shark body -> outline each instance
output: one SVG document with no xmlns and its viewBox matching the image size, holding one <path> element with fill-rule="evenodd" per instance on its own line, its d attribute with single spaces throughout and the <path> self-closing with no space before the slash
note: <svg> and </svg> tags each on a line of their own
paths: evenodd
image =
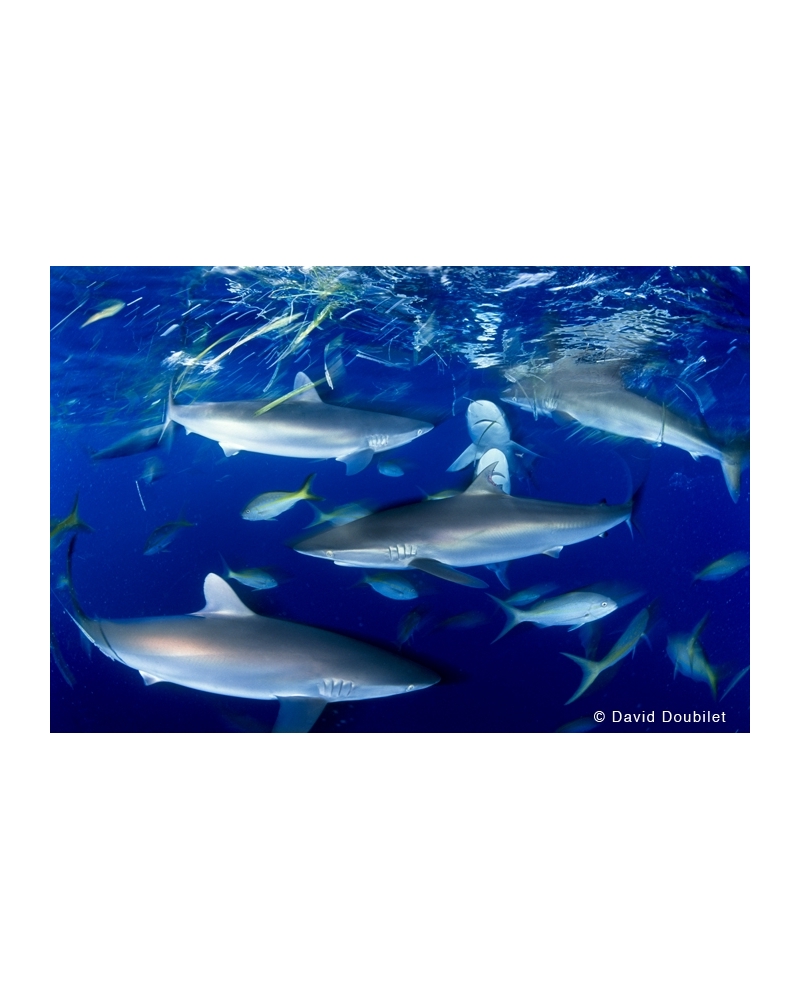
<svg viewBox="0 0 800 1000">
<path fill-rule="evenodd" d="M 485 587 L 486 583 L 452 568 L 500 563 L 542 553 L 557 557 L 562 548 L 600 535 L 631 517 L 634 502 L 618 505 L 576 505 L 515 497 L 505 493 L 492 481 L 492 466 L 483 471 L 465 492 L 449 498 L 410 504 L 371 514 L 348 524 L 335 527 L 295 544 L 293 548 L 304 554 L 332 560 L 339 565 L 392 569 L 420 569 L 436 576 L 472 587 Z"/>
<path fill-rule="evenodd" d="M 90 619 L 80 610 L 73 593 L 77 623 L 83 634 L 107 656 L 139 672 L 147 685 L 162 681 L 216 694 L 280 702 L 275 732 L 304 732 L 310 730 L 328 703 L 379 698 L 426 688 L 438 682 L 440 677 L 429 669 L 368 644 L 319 628 L 261 616 L 249 610 L 221 577 L 210 573 L 204 580 L 205 608 L 187 615 L 121 620 Z"/>
<path fill-rule="evenodd" d="M 171 394 L 166 419 L 183 425 L 188 433 L 194 433 L 218 442 L 227 457 L 243 451 L 274 455 L 312 459 L 334 458 L 346 464 L 348 476 L 367 466 L 375 453 L 399 447 L 430 431 L 433 424 L 401 416 L 331 405 L 322 401 L 312 383 L 304 373 L 298 373 L 294 385 L 296 394 L 273 407 L 265 408 L 265 400 L 208 403 L 176 404 Z"/>
<path fill-rule="evenodd" d="M 717 439 L 705 425 L 688 420 L 661 404 L 654 402 L 627 389 L 622 380 L 618 364 L 608 362 L 582 363 L 570 358 L 562 358 L 541 375 L 522 377 L 502 393 L 505 400 L 538 415 L 543 414 L 623 437 L 638 438 L 656 445 L 667 444 L 684 450 L 697 459 L 704 456 L 713 458 L 720 462 L 730 495 L 736 501 L 739 495 L 741 469 L 748 456 L 749 444 L 742 440 L 725 443 Z"/>
</svg>

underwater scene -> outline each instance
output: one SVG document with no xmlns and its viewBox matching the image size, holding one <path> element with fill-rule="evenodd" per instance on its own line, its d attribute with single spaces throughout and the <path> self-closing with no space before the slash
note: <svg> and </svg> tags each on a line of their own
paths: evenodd
<svg viewBox="0 0 800 1000">
<path fill-rule="evenodd" d="M 749 282 L 748 267 L 524 267 L 52 267 L 51 277 L 51 732 L 749 732 Z"/>
</svg>

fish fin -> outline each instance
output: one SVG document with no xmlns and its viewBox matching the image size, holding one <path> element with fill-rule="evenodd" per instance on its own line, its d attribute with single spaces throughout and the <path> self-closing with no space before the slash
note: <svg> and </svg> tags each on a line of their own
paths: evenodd
<svg viewBox="0 0 800 1000">
<path fill-rule="evenodd" d="M 374 454 L 373 449 L 365 449 L 337 457 L 337 461 L 343 462 L 346 466 L 346 475 L 353 475 L 361 471 L 368 466 L 372 459 Z"/>
<path fill-rule="evenodd" d="M 565 411 L 559 410 L 552 410 L 549 414 L 552 419 L 560 426 L 565 426 L 574 423 L 575 419 L 572 415 Z"/>
<path fill-rule="evenodd" d="M 470 486 L 461 495 L 486 495 L 507 496 L 500 486 L 494 483 L 492 476 L 498 463 L 493 463 L 485 468 L 474 480 Z"/>
<path fill-rule="evenodd" d="M 149 686 L 162 681 L 163 679 L 155 676 L 144 671 L 140 670 L 139 672 L 146 686 Z"/>
<path fill-rule="evenodd" d="M 458 471 L 473 462 L 478 458 L 478 450 L 475 444 L 471 444 L 453 461 L 446 471 L 451 472 Z"/>
<path fill-rule="evenodd" d="M 279 698 L 279 711 L 272 732 L 309 732 L 312 728 L 328 703 L 323 699 L 297 697 Z"/>
<path fill-rule="evenodd" d="M 510 590 L 507 573 L 509 562 L 505 561 L 503 562 L 499 562 L 486 564 L 486 567 L 495 573 L 500 583 L 504 586 L 506 590 Z"/>
<path fill-rule="evenodd" d="M 202 610 L 191 614 L 200 617 L 246 617 L 255 616 L 254 612 L 247 608 L 227 582 L 218 575 L 211 573 L 206 576 L 204 583 L 204 595 L 207 603 Z"/>
<path fill-rule="evenodd" d="M 493 643 L 497 641 L 523 620 L 517 609 L 498 598 L 493 595 L 489 595 L 494 602 L 504 611 L 507 617 L 506 623 L 501 631 L 492 642 Z"/>
<path fill-rule="evenodd" d="M 549 556 L 556 559 L 559 558 L 561 552 L 564 546 L 554 546 L 546 550 L 544 550 L 542 554 Z"/>
<path fill-rule="evenodd" d="M 293 398 L 293 402 L 316 404 L 320 404 L 324 402 L 319 395 L 314 384 L 305 373 L 300 372 L 296 375 L 293 388 L 294 390 L 303 389 L 303 391 Z"/>
<path fill-rule="evenodd" d="M 540 458 L 541 456 L 537 453 L 515 441 L 511 440 L 509 443 L 510 448 L 515 452 L 518 452 L 529 456 L 533 458 Z"/>
<path fill-rule="evenodd" d="M 562 654 L 575 662 L 581 667 L 583 674 L 583 678 L 580 684 L 572 696 L 564 705 L 570 704 L 585 693 L 591 686 L 602 671 L 602 662 L 593 661 L 571 654 L 562 652 Z"/>
<path fill-rule="evenodd" d="M 232 444 L 228 443 L 219 442 L 220 446 L 222 449 L 226 457 L 230 457 L 235 455 L 239 453 L 240 449 L 236 446 Z"/>
<path fill-rule="evenodd" d="M 324 502 L 324 498 L 316 495 L 310 492 L 311 483 L 315 477 L 316 473 L 312 473 L 307 478 L 299 492 L 302 494 L 301 498 L 308 501 L 315 500 Z"/>
<path fill-rule="evenodd" d="M 749 438 L 745 441 L 733 445 L 723 450 L 723 456 L 721 460 L 721 465 L 726 484 L 732 499 L 737 502 L 739 498 L 741 471 L 749 455 Z"/>
<path fill-rule="evenodd" d="M 478 578 L 459 571 L 436 560 L 423 558 L 415 558 L 409 563 L 409 567 L 417 569 L 439 578 L 473 588 L 487 588 L 488 584 Z"/>
<path fill-rule="evenodd" d="M 325 520 L 322 513 L 319 509 L 309 502 L 309 504 L 314 512 L 314 517 L 312 521 L 305 527 L 310 528 L 322 523 Z"/>
</svg>

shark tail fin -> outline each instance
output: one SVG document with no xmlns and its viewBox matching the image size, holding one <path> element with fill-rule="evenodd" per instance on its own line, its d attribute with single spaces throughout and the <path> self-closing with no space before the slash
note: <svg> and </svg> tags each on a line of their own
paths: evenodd
<svg viewBox="0 0 800 1000">
<path fill-rule="evenodd" d="M 526 620 L 524 614 L 520 613 L 518 609 L 496 597 L 492 595 L 489 595 L 496 604 L 502 608 L 506 615 L 506 622 L 503 628 L 493 642 L 496 642 L 522 621 Z"/>
<path fill-rule="evenodd" d="M 565 656 L 577 663 L 581 668 L 583 675 L 582 681 L 572 696 L 564 705 L 570 704 L 585 693 L 603 670 L 604 665 L 602 661 L 594 661 L 579 657 L 575 655 L 567 653 L 561 653 Z"/>
<path fill-rule="evenodd" d="M 736 503 L 739 498 L 741 474 L 742 468 L 749 462 L 749 434 L 747 437 L 736 441 L 722 449 L 721 465 L 726 484 L 731 497 Z"/>
</svg>

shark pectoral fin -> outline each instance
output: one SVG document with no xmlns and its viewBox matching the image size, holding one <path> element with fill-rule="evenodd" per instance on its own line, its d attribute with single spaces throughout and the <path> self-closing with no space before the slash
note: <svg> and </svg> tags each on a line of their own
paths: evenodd
<svg viewBox="0 0 800 1000">
<path fill-rule="evenodd" d="M 438 578 L 473 588 L 487 588 L 488 584 L 478 578 L 459 571 L 436 560 L 423 558 L 416 558 L 409 563 L 409 567 L 420 570 Z"/>
<path fill-rule="evenodd" d="M 561 552 L 564 546 L 554 546 L 546 550 L 544 550 L 542 554 L 549 556 L 556 559 L 559 558 Z"/>
<path fill-rule="evenodd" d="M 473 443 L 462 452 L 446 470 L 448 472 L 452 472 L 457 471 L 465 467 L 478 458 L 478 449 Z"/>
<path fill-rule="evenodd" d="M 140 670 L 139 672 L 146 686 L 150 686 L 151 685 L 162 681 L 163 679 L 155 676 L 144 671 Z"/>
<path fill-rule="evenodd" d="M 372 460 L 374 453 L 371 449 L 364 449 L 350 454 L 337 457 L 337 461 L 343 462 L 346 466 L 346 475 L 350 476 L 363 470 Z"/>
<path fill-rule="evenodd" d="M 228 443 L 219 442 L 225 456 L 228 457 L 238 454 L 240 449 L 236 446 Z"/>
<path fill-rule="evenodd" d="M 287 697 L 279 699 L 279 712 L 272 732 L 309 732 L 315 724 L 328 702 L 323 699 Z"/>
<path fill-rule="evenodd" d="M 572 415 L 565 411 L 559 410 L 552 410 L 549 415 L 554 419 L 557 424 L 561 426 L 564 426 L 575 422 L 575 418 Z"/>
</svg>

